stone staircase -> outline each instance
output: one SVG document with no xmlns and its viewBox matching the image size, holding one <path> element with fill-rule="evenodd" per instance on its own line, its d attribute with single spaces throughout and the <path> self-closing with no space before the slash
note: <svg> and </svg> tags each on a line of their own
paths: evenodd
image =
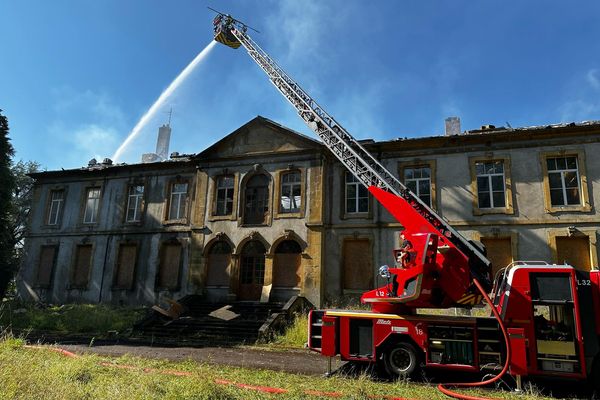
<svg viewBox="0 0 600 400">
<path fill-rule="evenodd" d="M 242 344 L 252 344 L 263 338 L 271 337 L 275 330 L 280 330 L 299 308 L 306 309 L 311 306 L 303 297 L 294 297 L 286 304 L 274 302 L 264 303 L 249 301 L 240 301 L 224 303 L 209 303 L 203 297 L 194 295 L 184 297 L 178 301 L 184 308 L 180 316 L 174 319 L 154 311 L 143 320 L 137 323 L 132 330 L 131 340 L 154 344 L 184 346 L 228 346 Z"/>
</svg>

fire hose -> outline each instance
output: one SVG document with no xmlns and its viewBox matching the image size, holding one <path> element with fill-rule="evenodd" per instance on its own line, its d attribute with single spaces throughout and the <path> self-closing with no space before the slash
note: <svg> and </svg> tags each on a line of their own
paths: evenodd
<svg viewBox="0 0 600 400">
<path fill-rule="evenodd" d="M 490 306 L 495 317 L 498 322 L 504 336 L 506 348 L 506 357 L 504 366 L 499 374 L 489 379 L 479 382 L 457 383 L 439 384 L 438 389 L 446 395 L 454 398 L 468 400 L 489 400 L 489 399 L 481 397 L 467 395 L 452 391 L 447 387 L 464 388 L 469 388 L 485 386 L 493 383 L 499 380 L 508 370 L 510 364 L 511 352 L 510 343 L 508 333 L 498 312 L 487 294 L 476 278 L 473 281 L 475 285 L 481 293 L 489 306 Z"/>
<path fill-rule="evenodd" d="M 189 371 L 169 370 L 161 370 L 153 368 L 142 368 L 130 365 L 115 364 L 108 362 L 99 362 L 101 366 L 147 373 L 156 373 L 164 375 L 191 377 L 197 375 Z M 253 385 L 218 378 L 213 381 L 219 385 L 232 386 L 243 389 L 270 394 L 282 394 L 289 393 L 288 389 L 267 386 Z M 53 351 L 70 358 L 77 358 L 81 357 L 77 354 L 61 348 L 41 346 L 25 345 L 24 347 L 30 349 L 41 349 Z M 345 396 L 340 392 L 330 392 L 308 389 L 303 391 L 304 394 L 310 396 L 340 398 Z M 367 398 L 372 399 L 397 400 L 410 400 L 404 398 L 391 396 L 375 395 L 368 395 Z"/>
</svg>

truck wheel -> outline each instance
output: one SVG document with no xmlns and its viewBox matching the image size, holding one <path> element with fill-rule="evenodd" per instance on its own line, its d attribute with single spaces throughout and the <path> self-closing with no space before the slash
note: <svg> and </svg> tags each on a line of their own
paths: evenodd
<svg viewBox="0 0 600 400">
<path fill-rule="evenodd" d="M 387 373 L 394 378 L 406 378 L 413 377 L 419 368 L 419 358 L 415 349 L 410 343 L 398 343 L 388 349 L 384 354 L 384 365 Z"/>
</svg>

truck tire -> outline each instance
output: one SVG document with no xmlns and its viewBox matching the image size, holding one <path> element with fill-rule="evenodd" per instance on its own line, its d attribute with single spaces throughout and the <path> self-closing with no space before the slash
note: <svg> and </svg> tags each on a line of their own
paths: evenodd
<svg viewBox="0 0 600 400">
<path fill-rule="evenodd" d="M 412 344 L 401 342 L 393 345 L 386 350 L 383 357 L 384 365 L 386 372 L 393 378 L 410 378 L 414 377 L 420 366 L 419 363 L 419 355 Z"/>
</svg>

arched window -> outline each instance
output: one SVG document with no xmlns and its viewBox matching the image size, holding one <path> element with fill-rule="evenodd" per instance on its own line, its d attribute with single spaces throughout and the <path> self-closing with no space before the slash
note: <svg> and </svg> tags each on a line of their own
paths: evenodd
<svg viewBox="0 0 600 400">
<path fill-rule="evenodd" d="M 268 198 L 269 196 L 269 177 L 263 174 L 259 174 L 252 177 L 247 181 L 245 189 L 244 206 L 244 224 L 255 225 L 266 224 L 269 208 Z"/>
<path fill-rule="evenodd" d="M 273 287 L 285 287 L 292 288 L 300 286 L 301 280 L 300 272 L 301 260 L 301 255 L 302 251 L 300 246 L 295 240 L 284 240 L 276 248 L 274 257 L 273 276 Z"/>
<path fill-rule="evenodd" d="M 240 291 L 239 296 L 241 300 L 259 300 L 261 294 L 264 281 L 265 263 L 265 256 L 266 250 L 263 244 L 257 240 L 251 240 L 242 248 L 240 263 Z"/>
<path fill-rule="evenodd" d="M 213 244 L 209 250 L 207 264 L 208 270 L 206 286 L 229 286 L 230 280 L 230 274 L 229 267 L 231 260 L 231 256 L 232 250 L 230 244 L 223 240 L 220 240 Z"/>
</svg>

